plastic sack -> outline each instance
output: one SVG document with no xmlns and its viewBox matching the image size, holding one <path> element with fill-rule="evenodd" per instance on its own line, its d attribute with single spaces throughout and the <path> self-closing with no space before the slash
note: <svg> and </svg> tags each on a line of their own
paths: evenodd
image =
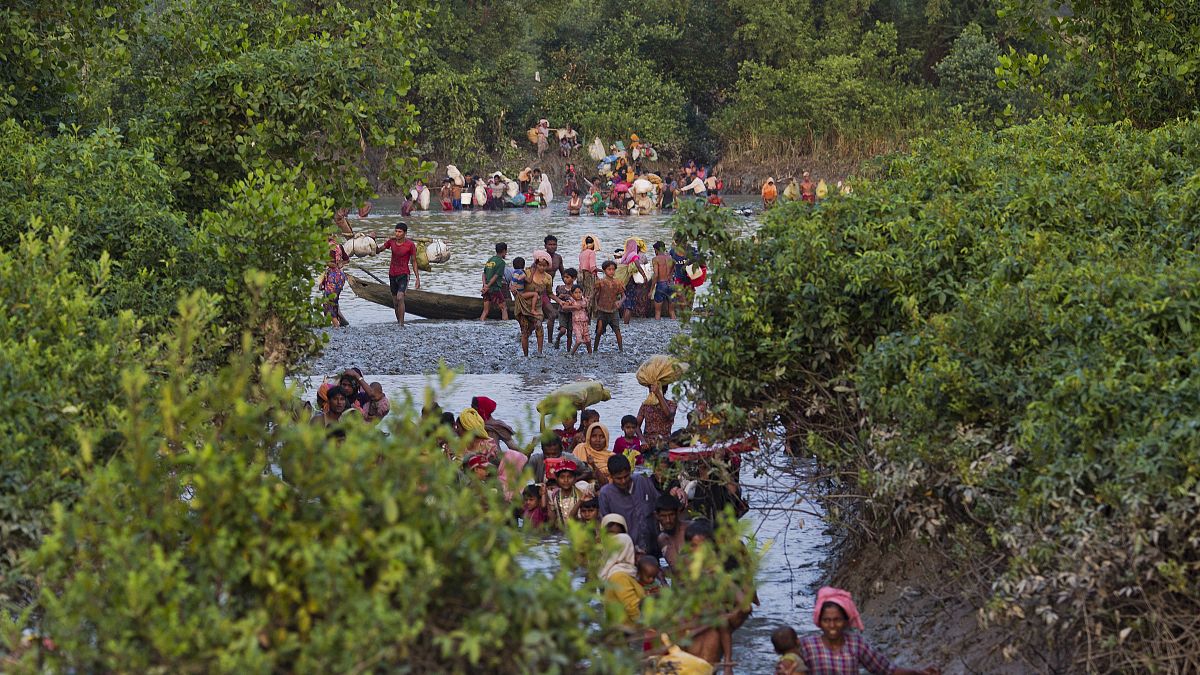
<svg viewBox="0 0 1200 675">
<path fill-rule="evenodd" d="M 654 183 L 645 178 L 638 178 L 632 183 L 633 190 L 635 194 L 645 194 L 651 192 L 654 188 Z"/>
<path fill-rule="evenodd" d="M 431 271 L 429 259 L 426 249 L 430 242 L 428 239 L 414 239 L 415 249 L 414 257 L 416 266 L 420 271 L 427 272 Z"/>
<path fill-rule="evenodd" d="M 783 192 L 783 197 L 789 201 L 800 201 L 801 197 L 801 192 L 799 186 L 793 181 L 788 184 L 788 185 Z"/>
<path fill-rule="evenodd" d="M 595 137 L 589 147 L 588 152 L 589 156 L 595 161 L 600 161 L 605 157 L 606 153 L 604 145 L 599 137 Z"/>
<path fill-rule="evenodd" d="M 687 369 L 688 365 L 671 356 L 662 355 L 653 355 L 641 364 L 636 373 L 638 383 L 648 387 L 654 384 L 665 386 L 680 379 Z M 657 398 L 651 395 L 646 400 L 647 404 L 653 405 L 657 403 Z"/>
<path fill-rule="evenodd" d="M 530 128 L 527 132 L 527 137 L 530 143 L 536 145 L 538 140 L 538 132 L 536 127 Z"/>
<path fill-rule="evenodd" d="M 672 644 L 669 637 L 665 633 L 660 635 L 660 639 L 667 649 L 667 653 L 654 660 L 653 670 L 647 670 L 646 673 L 671 673 L 675 675 L 712 675 L 715 671 L 714 666 L 702 658 L 686 652 L 676 645 Z"/>
<path fill-rule="evenodd" d="M 456 166 L 451 164 L 447 166 L 447 176 L 451 178 L 454 184 L 460 187 L 464 186 L 464 178 L 463 176 Z"/>
<path fill-rule="evenodd" d="M 376 254 L 376 242 L 371 236 L 360 233 L 354 236 L 344 247 L 349 255 L 356 257 L 367 257 Z"/>
<path fill-rule="evenodd" d="M 584 380 L 570 383 L 560 386 L 543 399 L 537 405 L 537 409 L 541 416 L 542 427 L 545 428 L 546 416 L 555 413 L 558 407 L 559 401 L 566 400 L 579 411 L 591 405 L 612 399 L 611 394 L 600 381 Z"/>
<path fill-rule="evenodd" d="M 446 263 L 450 258 L 450 250 L 448 245 L 444 240 L 436 239 L 426 247 L 426 257 L 430 263 Z"/>
<path fill-rule="evenodd" d="M 818 199 L 824 199 L 828 194 L 828 187 L 825 181 L 822 178 L 818 183 L 816 190 L 816 195 Z"/>
</svg>

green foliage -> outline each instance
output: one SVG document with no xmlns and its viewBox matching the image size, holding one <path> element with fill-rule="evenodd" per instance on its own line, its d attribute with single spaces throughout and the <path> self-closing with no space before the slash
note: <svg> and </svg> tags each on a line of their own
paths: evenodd
<svg viewBox="0 0 1200 675">
<path fill-rule="evenodd" d="M 316 323 L 315 308 L 311 298 L 312 287 L 328 249 L 321 225 L 332 206 L 311 181 L 302 187 L 299 169 L 279 169 L 279 173 L 256 172 L 231 187 L 219 209 L 202 213 L 193 248 L 194 255 L 205 260 L 199 284 L 213 292 L 223 294 L 220 310 L 222 322 L 230 326 L 234 332 L 251 331 L 263 344 L 266 358 L 276 363 L 287 363 L 312 353 L 319 344 L 319 339 L 309 328 Z"/>
<path fill-rule="evenodd" d="M 128 30 L 135 23 L 142 3 L 135 0 L 113 0 L 100 4 L 59 3 L 42 0 L 15 0 L 0 8 L 0 81 L 0 117 L 17 119 L 35 126 L 57 127 L 61 123 L 111 124 L 109 104 L 131 55 L 127 45 L 130 36 Z"/>
<path fill-rule="evenodd" d="M 674 83 L 662 80 L 655 71 L 652 63 L 627 53 L 610 61 L 582 67 L 575 72 L 575 78 L 554 81 L 543 90 L 541 99 L 542 109 L 555 119 L 572 120 L 586 133 L 585 140 L 597 135 L 608 141 L 627 139 L 630 133 L 635 133 L 667 152 L 679 152 L 685 142 L 685 130 L 682 122 L 686 101 L 682 89 Z"/>
<path fill-rule="evenodd" d="M 743 62 L 731 103 L 720 112 L 714 122 L 714 128 L 724 137 L 754 146 L 761 143 L 782 142 L 798 143 L 808 150 L 820 139 L 893 137 L 921 124 L 933 107 L 932 90 L 907 83 L 907 76 L 916 55 L 898 51 L 896 29 L 888 24 L 880 24 L 860 35 L 854 50 L 847 52 L 832 51 L 823 55 L 801 55 L 776 66 L 750 61 Z"/>
<path fill-rule="evenodd" d="M 408 162 L 408 139 L 416 133 L 415 108 L 405 101 L 413 82 L 410 63 L 416 56 L 414 35 L 420 15 L 393 3 L 361 9 L 336 5 L 317 13 L 294 16 L 289 2 L 266 2 L 265 14 L 241 24 L 240 40 L 230 44 L 225 22 L 201 27 L 186 39 L 201 46 L 167 67 L 177 80 L 162 88 L 143 110 L 146 115 L 164 115 L 173 123 L 175 147 L 181 167 L 192 175 L 183 194 L 185 203 L 214 204 L 229 183 L 252 171 L 280 163 L 289 167 L 303 166 L 305 180 L 312 180 L 338 204 L 357 203 L 373 194 L 368 147 L 387 154 L 377 179 L 398 180 L 416 167 Z M 184 38 L 177 27 L 163 26 L 166 37 Z M 264 12 L 264 8 L 247 7 L 243 12 Z"/>
<path fill-rule="evenodd" d="M 102 437 L 113 417 L 110 405 L 119 389 L 117 371 L 153 353 L 142 346 L 141 325 L 128 311 L 115 316 L 100 303 L 112 278 L 112 264 L 103 256 L 91 269 L 81 270 L 70 234 L 64 227 L 47 228 L 35 217 L 14 248 L 0 248 L 0 297 L 5 298 L 5 311 L 0 313 L 0 385 L 6 402 L 0 409 L 0 607 L 26 605 L 37 594 L 32 578 L 38 570 L 21 567 L 22 553 L 37 544 L 49 526 L 51 503 L 72 501 L 80 488 L 87 463 L 107 460 L 113 450 Z M 81 456 L 75 431 L 78 424 L 94 429 L 102 440 Z"/>
<path fill-rule="evenodd" d="M 141 367 L 127 369 L 120 378 L 122 415 L 116 431 L 117 459 L 98 467 L 75 508 L 59 511 L 56 529 L 36 557 L 46 579 L 43 629 L 54 637 L 59 649 L 45 656 L 55 669 L 267 672 L 395 668 L 423 672 L 571 672 L 586 658 L 595 672 L 629 672 L 629 649 L 594 651 L 600 637 L 588 626 L 590 585 L 576 592 L 570 565 L 544 575 L 524 573 L 519 565 L 528 545 L 496 491 L 467 480 L 438 447 L 437 420 L 419 421 L 412 406 L 394 407 L 387 438 L 365 425 L 348 425 L 339 441 L 323 427 L 296 423 L 302 409 L 280 370 L 261 365 L 253 353 L 239 355 L 213 375 L 198 375 L 193 351 L 203 344 L 207 324 L 220 309 L 199 296 L 180 305 L 179 322 L 164 348 L 160 383 Z"/>
<path fill-rule="evenodd" d="M 70 230 L 73 255 L 78 266 L 88 267 L 106 251 L 115 271 L 104 287 L 103 305 L 110 309 L 132 309 L 140 316 L 153 318 L 165 315 L 185 283 L 186 269 L 193 267 L 184 253 L 191 238 L 183 215 L 173 207 L 172 184 L 147 143 L 131 148 L 119 132 L 105 128 L 85 137 L 71 130 L 51 139 L 36 137 L 10 120 L 0 124 L 0 201 L 7 206 L 0 215 L 0 244 L 15 245 L 34 217 Z"/>
<path fill-rule="evenodd" d="M 881 527 L 898 524 L 902 534 L 939 537 L 969 533 L 1005 563 L 983 572 L 976 555 L 960 560 L 994 594 L 988 618 L 1034 618 L 1054 636 L 1092 635 L 1106 651 L 1080 655 L 1101 671 L 1162 668 L 1173 653 L 1196 653 L 1195 635 L 1184 628 L 1200 606 L 1196 588 L 1181 581 L 1197 572 L 1198 476 L 1200 450 L 1194 429 L 1200 405 L 1200 381 L 1195 377 L 1198 262 L 1195 256 L 1200 196 L 1200 123 L 1183 123 L 1146 133 L 1127 126 L 1087 127 L 1059 118 L 990 134 L 958 130 L 921 143 L 916 153 L 887 162 L 880 182 L 858 184 L 852 196 L 832 198 L 813 210 L 802 204 L 775 209 L 753 241 L 701 237 L 721 269 L 703 306 L 709 315 L 682 344 L 693 386 L 713 401 L 757 411 L 784 425 L 797 445 L 807 442 L 820 458 L 854 476 L 870 496 L 864 515 Z M 1154 612 L 1159 624 L 1128 620 Z"/>
<path fill-rule="evenodd" d="M 1073 0 L 1064 4 L 1048 4 L 1035 0 L 1004 0 L 998 13 L 1037 44 L 1037 54 L 1052 56 L 1084 75 L 1085 81 L 1072 98 L 1082 112 L 1101 121 L 1130 119 L 1140 126 L 1154 126 L 1194 113 L 1200 90 L 1200 6 L 1187 0 L 1156 3 Z M 1031 76 L 1023 85 L 1035 89 L 1046 86 L 1045 82 Z"/>
<path fill-rule="evenodd" d="M 971 119 L 983 122 L 991 121 L 1005 109 L 1005 101 L 997 82 L 996 69 L 999 63 L 1000 52 L 997 44 L 986 36 L 978 24 L 969 24 L 962 32 L 953 44 L 949 53 L 935 67 L 939 80 L 939 88 L 947 101 L 962 108 L 963 112 Z"/>
</svg>

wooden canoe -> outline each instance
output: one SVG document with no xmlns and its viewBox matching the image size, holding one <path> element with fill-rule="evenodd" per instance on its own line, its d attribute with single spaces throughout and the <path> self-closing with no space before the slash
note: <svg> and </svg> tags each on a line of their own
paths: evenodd
<svg viewBox="0 0 1200 675">
<path fill-rule="evenodd" d="M 410 289 L 405 294 L 405 312 L 428 319 L 451 320 L 477 320 L 482 312 L 482 297 L 473 297 L 436 293 Z M 394 307 L 393 299 L 388 286 L 377 282 L 364 280 L 348 274 L 347 279 L 350 287 L 358 297 L 388 307 Z M 650 289 L 648 285 L 641 287 L 642 302 L 638 303 L 641 310 L 634 313 L 634 318 L 652 318 L 654 314 L 653 305 L 649 300 Z M 494 307 L 490 309 L 489 318 L 500 319 L 500 309 Z M 510 320 L 516 317 L 511 299 L 507 304 Z"/>
<path fill-rule="evenodd" d="M 482 297 L 473 297 L 445 294 L 409 289 L 405 294 L 405 309 L 406 313 L 430 319 L 455 320 L 463 320 L 478 319 L 482 313 L 483 305 Z M 377 282 L 363 280 L 351 275 L 347 275 L 348 283 L 357 296 L 366 300 L 389 307 L 394 307 L 393 297 L 388 286 Z M 499 307 L 492 307 L 488 318 L 500 319 L 501 315 Z M 510 318 L 515 316 L 511 301 L 508 302 Z"/>
</svg>

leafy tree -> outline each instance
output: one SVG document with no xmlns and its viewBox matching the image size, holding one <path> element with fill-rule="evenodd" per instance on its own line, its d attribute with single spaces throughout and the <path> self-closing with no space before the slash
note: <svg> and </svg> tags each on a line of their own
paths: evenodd
<svg viewBox="0 0 1200 675">
<path fill-rule="evenodd" d="M 939 88 L 949 102 L 962 107 L 964 113 L 972 119 L 987 122 L 1004 111 L 1005 101 L 997 84 L 996 69 L 1000 54 L 999 47 L 985 35 L 978 24 L 969 24 L 955 41 L 949 53 L 935 68 L 939 79 Z"/>
<path fill-rule="evenodd" d="M 53 138 L 38 137 L 10 120 L 0 124 L 0 199 L 7 207 L 0 215 L 0 243 L 14 247 L 35 217 L 71 230 L 72 259 L 77 267 L 88 268 L 106 254 L 114 272 L 103 286 L 102 305 L 111 310 L 130 309 L 150 321 L 164 317 L 172 308 L 176 294 L 185 288 L 194 263 L 187 253 L 192 237 L 184 215 L 174 207 L 173 182 L 154 154 L 154 145 L 144 142 L 132 148 L 118 131 L 104 128 L 86 136 L 69 130 Z"/>
<path fill-rule="evenodd" d="M 299 168 L 272 173 L 257 171 L 231 187 L 218 210 L 203 212 L 192 248 L 194 256 L 208 261 L 199 274 L 198 285 L 222 296 L 220 321 L 236 335 L 248 330 L 262 345 L 264 356 L 273 363 L 290 363 L 310 354 L 320 345 L 320 338 L 309 329 L 316 323 L 311 288 L 329 250 L 321 226 L 332 206 L 311 181 L 301 188 Z"/>
<path fill-rule="evenodd" d="M 732 101 L 717 117 L 713 127 L 726 140 L 738 139 L 751 147 L 761 144 L 797 143 L 808 151 L 821 139 L 832 138 L 850 139 L 900 135 L 920 122 L 932 107 L 930 91 L 906 83 L 904 79 L 913 55 L 898 52 L 894 27 L 884 24 L 859 36 L 857 50 L 851 53 L 834 53 L 810 60 L 799 58 L 777 67 L 752 61 L 744 62 Z"/>
<path fill-rule="evenodd" d="M 1140 126 L 1153 126 L 1192 114 L 1200 92 L 1200 7 L 1193 2 L 1139 3 L 1073 1 L 1048 5 L 1037 0 L 1004 0 L 999 14 L 1038 45 L 1032 56 L 1051 55 L 1087 77 L 1081 88 L 1070 95 L 1084 113 L 1100 121 L 1130 119 Z M 1047 87 L 1035 74 L 1014 87 Z M 1025 53 L 1014 53 L 1013 57 L 1022 58 Z"/>
</svg>

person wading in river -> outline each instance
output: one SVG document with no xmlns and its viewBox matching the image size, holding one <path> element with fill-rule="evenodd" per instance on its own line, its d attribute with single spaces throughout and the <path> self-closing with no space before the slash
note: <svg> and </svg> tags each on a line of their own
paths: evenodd
<svg viewBox="0 0 1200 675">
<path fill-rule="evenodd" d="M 851 626 L 861 631 L 864 627 L 858 611 L 849 593 L 841 589 L 823 586 L 818 592 L 813 614 L 813 622 L 821 630 L 820 634 L 807 635 L 800 640 L 800 653 L 809 673 L 824 675 L 857 675 L 862 668 L 875 675 L 940 675 L 940 669 L 931 666 L 921 670 L 897 668 L 884 656 L 875 651 L 857 632 L 846 633 L 847 626 Z"/>
<path fill-rule="evenodd" d="M 519 287 L 515 282 L 512 286 L 515 313 L 520 327 L 520 337 L 523 356 L 529 356 L 529 338 L 536 330 L 537 352 L 541 356 L 544 347 L 543 298 L 548 298 L 552 291 L 551 258 L 545 251 L 538 251 L 533 254 L 534 268 L 523 287 Z"/>
<path fill-rule="evenodd" d="M 664 241 L 657 241 L 653 246 L 655 255 L 652 261 L 653 269 L 653 299 L 655 310 L 655 319 L 660 321 L 665 306 L 671 320 L 676 319 L 675 312 L 672 302 L 674 279 L 674 261 L 671 256 L 667 254 Z"/>
<path fill-rule="evenodd" d="M 390 290 L 394 298 L 395 315 L 398 323 L 403 328 L 405 313 L 405 295 L 407 291 L 410 272 L 414 278 L 414 290 L 420 290 L 420 276 L 414 260 L 416 247 L 412 241 L 407 239 L 408 225 L 402 222 L 395 224 L 394 236 L 378 247 L 377 253 L 387 250 L 391 250 L 391 259 L 389 269 Z"/>
</svg>

